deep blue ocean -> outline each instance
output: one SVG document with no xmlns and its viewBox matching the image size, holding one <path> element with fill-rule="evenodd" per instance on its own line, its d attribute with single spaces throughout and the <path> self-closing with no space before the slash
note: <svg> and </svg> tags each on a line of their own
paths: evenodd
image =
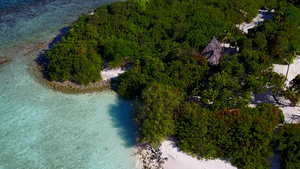
<svg viewBox="0 0 300 169">
<path fill-rule="evenodd" d="M 112 2 L 112 0 L 10 0 L 0 0 L 0 50 L 24 41 L 41 37 L 45 34 L 49 34 L 57 31 L 57 28 L 62 28 L 66 26 L 77 19 L 80 14 L 85 13 L 91 12 L 98 6 L 102 4 L 106 4 Z"/>
<path fill-rule="evenodd" d="M 57 36 L 66 27 L 75 21 L 81 13 L 90 13 L 99 5 L 112 2 L 101 0 L 5 0 L 0 0 L 0 57 L 10 58 L 10 62 L 0 65 L 0 169 L 13 169 L 22 168 L 26 169 L 51 168 L 69 168 L 74 169 L 78 168 L 113 169 L 131 169 L 139 167 L 136 155 L 134 128 L 131 121 L 129 101 L 120 98 L 116 93 L 109 91 L 85 94 L 65 94 L 51 90 L 38 82 L 35 76 L 30 73 L 29 66 L 44 50 L 48 48 L 47 43 Z M 47 44 L 41 46 L 38 44 Z"/>
</svg>

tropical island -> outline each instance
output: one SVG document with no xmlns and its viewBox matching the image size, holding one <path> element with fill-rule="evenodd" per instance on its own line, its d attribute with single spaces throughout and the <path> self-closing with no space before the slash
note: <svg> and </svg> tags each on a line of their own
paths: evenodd
<svg viewBox="0 0 300 169">
<path fill-rule="evenodd" d="M 300 127 L 296 124 L 284 123 L 284 116 L 281 109 L 274 104 L 261 103 L 252 108 L 248 106 L 253 95 L 270 91 L 277 104 L 281 104 L 277 97 L 283 97 L 288 100 L 293 107 L 300 103 L 300 75 L 296 76 L 290 83 L 286 84 L 287 76 L 278 73 L 273 70 L 274 63 L 289 64 L 299 55 L 300 45 L 300 15 L 299 2 L 291 0 L 268 0 L 264 1 L 254 0 L 208 0 L 204 1 L 188 0 L 129 0 L 124 2 L 117 2 L 97 8 L 93 14 L 83 14 L 54 47 L 46 52 L 43 70 L 45 77 L 52 81 L 68 81 L 75 84 L 86 85 L 99 82 L 102 78 L 100 73 L 105 62 L 109 64 L 109 68 L 118 68 L 130 63 L 130 68 L 116 79 L 117 91 L 121 96 L 133 100 L 132 108 L 133 120 L 138 127 L 137 140 L 139 144 L 150 144 L 154 147 L 159 147 L 160 142 L 171 136 L 175 138 L 177 146 L 183 151 L 198 158 L 221 158 L 229 161 L 233 165 L 239 168 L 270 168 L 271 164 L 268 159 L 273 156 L 274 151 L 280 154 L 282 168 L 298 168 L 300 159 Z M 250 22 L 258 13 L 258 9 L 264 9 L 272 15 L 270 19 L 251 29 L 246 33 L 239 29 L 240 25 L 244 22 Z"/>
</svg>

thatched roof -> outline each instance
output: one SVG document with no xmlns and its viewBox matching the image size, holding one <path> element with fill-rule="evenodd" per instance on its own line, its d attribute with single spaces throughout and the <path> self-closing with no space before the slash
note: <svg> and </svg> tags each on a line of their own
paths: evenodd
<svg viewBox="0 0 300 169">
<path fill-rule="evenodd" d="M 205 56 L 206 57 L 208 62 L 209 62 L 213 65 L 218 65 L 219 63 L 219 61 L 222 55 L 222 47 L 220 43 L 213 35 L 213 38 L 211 40 L 201 53 L 201 55 Z"/>
</svg>

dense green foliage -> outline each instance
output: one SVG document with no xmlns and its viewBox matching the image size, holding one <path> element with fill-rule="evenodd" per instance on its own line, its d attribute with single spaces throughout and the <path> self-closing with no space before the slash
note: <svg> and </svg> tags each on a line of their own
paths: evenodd
<svg viewBox="0 0 300 169">
<path fill-rule="evenodd" d="M 111 67 L 119 67 L 124 61 L 131 62 L 132 67 L 117 79 L 118 93 L 126 98 L 135 99 L 133 110 L 134 120 L 138 126 L 138 141 L 157 143 L 171 135 L 177 136 L 179 146 L 185 151 L 199 156 L 211 158 L 220 157 L 227 159 L 240 168 L 266 168 L 270 165 L 267 159 L 272 154 L 270 144 L 273 139 L 274 127 L 283 122 L 282 112 L 276 107 L 268 104 L 262 104 L 254 108 L 247 108 L 252 95 L 271 89 L 273 95 L 281 95 L 291 100 L 294 105 L 299 103 L 299 77 L 292 82 L 292 87 L 288 88 L 284 84 L 286 77 L 272 71 L 272 65 L 277 62 L 288 63 L 299 53 L 300 39 L 300 17 L 299 2 L 295 0 L 184 0 L 130 0 L 125 2 L 117 2 L 97 8 L 93 15 L 82 15 L 57 45 L 45 54 L 49 62 L 49 75 L 52 80 L 71 80 L 79 83 L 86 84 L 101 79 L 100 71 L 104 61 L 109 62 Z M 214 35 L 220 42 L 227 42 L 240 47 L 239 53 L 234 55 L 224 55 L 221 59 L 219 65 L 211 65 L 200 53 Z M 274 17 L 245 34 L 237 28 L 236 24 L 251 20 L 258 12 L 259 8 L 275 9 Z M 198 98 L 197 104 L 190 104 L 189 95 Z"/>
<path fill-rule="evenodd" d="M 192 91 L 203 79 L 208 68 L 207 62 L 202 58 L 198 58 L 183 56 L 180 59 L 171 61 L 166 63 L 162 61 L 158 58 L 151 58 L 143 60 L 136 65 L 127 72 L 121 75 L 121 77 L 117 79 L 118 87 L 118 92 L 122 95 L 128 98 L 133 98 L 139 95 L 146 85 L 150 82 L 155 81 L 162 84 L 179 88 L 183 93 Z"/>
<path fill-rule="evenodd" d="M 48 68 L 49 72 L 49 75 L 52 80 L 73 80 L 79 83 L 83 84 L 87 84 L 90 82 L 99 80 L 101 77 L 100 70 L 102 65 L 102 61 L 98 53 L 93 50 L 95 49 L 88 49 L 88 44 L 73 44 L 65 42 L 67 43 L 60 43 L 54 46 L 55 48 L 47 52 L 47 59 L 49 60 L 50 64 Z M 64 38 L 63 40 L 62 42 L 64 42 Z"/>
<path fill-rule="evenodd" d="M 49 75 L 52 80 L 74 80 L 80 83 L 88 83 L 99 79 L 101 75 L 97 74 L 101 71 L 102 60 L 110 61 L 112 67 L 116 67 L 122 62 L 125 57 L 132 61 L 139 60 L 144 60 L 155 57 L 169 61 L 178 58 L 182 48 L 188 48 L 193 47 L 198 51 L 208 42 L 213 35 L 221 39 L 229 32 L 233 35 L 237 34 L 237 28 L 233 25 L 240 22 L 244 19 L 239 17 L 241 8 L 248 13 L 247 18 L 251 18 L 257 14 L 257 10 L 261 5 L 261 1 L 256 0 L 250 3 L 247 1 L 224 1 L 224 3 L 218 3 L 215 1 L 203 1 L 182 0 L 184 1 L 172 0 L 165 1 L 159 0 L 154 0 L 147 2 L 140 0 L 132 0 L 127 2 L 118 2 L 108 5 L 99 7 L 94 13 L 94 15 L 83 15 L 66 34 L 62 40 L 57 44 L 47 53 L 47 57 L 50 63 L 49 70 Z M 80 64 L 80 70 L 76 65 Z"/>
<path fill-rule="evenodd" d="M 298 5 L 298 1 L 292 1 L 288 3 L 284 1 L 279 3 L 271 0 L 264 1 L 254 0 L 250 1 L 246 0 L 225 0 L 219 1 L 213 0 L 205 1 L 183 0 L 169 0 L 165 1 L 159 0 L 146 1 L 142 0 L 132 0 L 125 2 L 117 2 L 110 5 L 101 6 L 95 11 L 93 15 L 83 15 L 79 19 L 58 44 L 54 45 L 54 48 L 47 53 L 47 58 L 50 64 L 48 69 L 51 80 L 73 80 L 79 83 L 86 84 L 100 79 L 100 73 L 103 60 L 109 61 L 112 67 L 118 67 L 125 57 L 131 61 L 141 60 L 145 61 L 154 57 L 167 61 L 177 60 L 182 54 L 182 49 L 189 50 L 191 46 L 198 52 L 205 46 L 212 36 L 216 36 L 218 39 L 233 42 L 237 42 L 245 49 L 259 49 L 262 53 L 264 62 L 274 62 L 274 59 L 285 61 L 290 57 L 290 53 L 300 45 L 299 21 L 300 15 L 299 9 L 292 4 Z M 276 8 L 275 16 L 270 20 L 260 26 L 246 37 L 240 33 L 234 25 L 246 21 L 250 21 L 257 13 L 257 9 L 263 6 Z"/>
<path fill-rule="evenodd" d="M 281 160 L 281 168 L 284 169 L 295 169 L 299 168 L 300 164 L 300 128 L 299 124 L 285 124 L 279 128 L 279 134 L 277 135 L 277 139 L 279 143 L 278 150 L 280 154 Z"/>
<path fill-rule="evenodd" d="M 262 24 L 257 27 L 249 34 L 249 38 L 253 39 L 252 44 L 253 48 L 259 50 L 265 54 L 264 61 L 275 59 L 279 61 L 287 63 L 293 55 L 293 52 L 297 51 L 300 44 L 300 33 L 299 29 L 300 17 L 300 12 L 298 8 L 291 4 L 286 4 L 288 3 L 284 2 L 280 2 L 276 10 L 275 15 L 272 19 L 266 21 Z"/>
<path fill-rule="evenodd" d="M 174 111 L 178 109 L 182 98 L 179 93 L 176 89 L 167 89 L 167 87 L 161 85 L 156 83 L 152 83 L 147 89 L 142 92 L 141 99 L 136 100 L 135 106 L 137 114 L 136 113 L 134 119 L 139 126 L 141 126 L 140 134 L 141 142 L 147 142 L 152 141 L 152 143 L 158 143 L 169 136 L 175 133 L 175 125 L 173 119 Z"/>
<path fill-rule="evenodd" d="M 179 140 L 178 144 L 181 149 L 190 153 L 207 158 L 212 158 L 221 157 L 225 159 L 230 159 L 231 162 L 238 167 L 253 169 L 251 168 L 269 168 L 270 164 L 266 158 L 272 157 L 272 152 L 269 146 L 273 137 L 273 130 L 279 122 L 283 122 L 283 115 L 281 110 L 275 106 L 267 104 L 261 104 L 254 108 L 248 108 L 231 110 L 227 108 L 221 111 L 213 112 L 203 109 L 196 104 L 186 103 L 182 106 L 180 111 L 176 113 L 177 133 Z"/>
</svg>

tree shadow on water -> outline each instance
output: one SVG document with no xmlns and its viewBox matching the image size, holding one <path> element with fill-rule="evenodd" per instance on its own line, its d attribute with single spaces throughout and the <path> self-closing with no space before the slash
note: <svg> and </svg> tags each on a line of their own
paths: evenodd
<svg viewBox="0 0 300 169">
<path fill-rule="evenodd" d="M 60 33 L 52 40 L 52 42 L 48 45 L 48 49 L 44 49 L 35 60 L 36 63 L 41 67 L 43 75 L 46 79 L 49 79 L 48 74 L 48 69 L 49 63 L 46 57 L 46 53 L 47 51 L 52 49 L 54 45 L 60 41 L 61 41 L 62 37 L 66 34 L 70 27 L 66 27 L 59 30 Z"/>
<path fill-rule="evenodd" d="M 48 45 L 49 49 L 52 49 L 54 44 L 59 43 L 57 42 L 61 41 L 62 37 L 66 34 L 70 27 L 66 27 L 61 29 L 60 28 L 60 33 L 54 38 L 52 42 Z"/>
<path fill-rule="evenodd" d="M 109 114 L 112 120 L 114 127 L 118 129 L 118 135 L 120 136 L 124 143 L 124 146 L 128 148 L 136 145 L 136 138 L 135 133 L 137 130 L 133 123 L 131 113 L 130 114 L 131 109 L 130 102 L 127 100 L 123 99 L 119 97 L 114 105 L 110 105 L 109 110 Z"/>
</svg>

